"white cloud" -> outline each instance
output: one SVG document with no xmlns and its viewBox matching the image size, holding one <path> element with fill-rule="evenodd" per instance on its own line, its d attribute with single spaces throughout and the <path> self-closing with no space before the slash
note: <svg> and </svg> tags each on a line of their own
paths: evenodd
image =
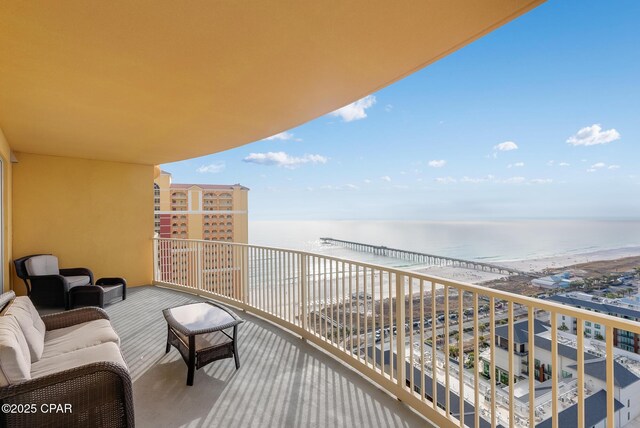
<svg viewBox="0 0 640 428">
<path fill-rule="evenodd" d="M 386 112 L 391 112 L 393 109 L 393 105 L 389 104 L 387 104 L 384 109 L 385 109 Z"/>
<path fill-rule="evenodd" d="M 226 166 L 224 162 L 217 162 L 207 165 L 200 166 L 197 170 L 198 173 L 218 173 L 222 172 L 225 168 Z"/>
<path fill-rule="evenodd" d="M 609 165 L 608 168 L 609 170 L 613 170 L 621 168 L 620 167 L 620 165 Z"/>
<path fill-rule="evenodd" d="M 274 135 L 264 139 L 270 141 L 275 140 L 290 140 L 294 138 L 294 134 L 286 131 Z"/>
<path fill-rule="evenodd" d="M 508 184 L 520 184 L 526 181 L 525 177 L 519 176 L 515 176 L 517 177 L 511 177 L 502 181 L 505 183 Z"/>
<path fill-rule="evenodd" d="M 268 152 L 266 153 L 251 153 L 243 159 L 244 162 L 270 166 L 273 165 L 286 168 L 293 169 L 305 164 L 311 163 L 314 164 L 325 164 L 329 159 L 321 155 L 313 154 L 306 154 L 300 157 L 295 157 L 283 152 Z"/>
<path fill-rule="evenodd" d="M 603 131 L 600 124 L 594 124 L 591 126 L 585 127 L 581 129 L 574 135 L 568 138 L 566 142 L 574 146 L 589 146 L 601 144 L 606 144 L 614 141 L 620 139 L 621 135 L 616 129 L 611 129 Z"/>
<path fill-rule="evenodd" d="M 432 160 L 428 162 L 428 166 L 435 168 L 440 168 L 445 166 L 447 162 L 445 161 L 447 160 Z"/>
<path fill-rule="evenodd" d="M 365 179 L 362 181 L 366 184 L 370 184 L 371 182 L 371 180 L 369 179 Z"/>
<path fill-rule="evenodd" d="M 510 151 L 518 149 L 518 147 L 516 143 L 511 141 L 507 141 L 494 146 L 494 148 L 492 149 L 499 151 Z"/>
<path fill-rule="evenodd" d="M 607 166 L 606 164 L 602 162 L 598 162 L 598 163 L 592 165 L 591 168 L 594 169 L 598 169 L 605 168 Z"/>
<path fill-rule="evenodd" d="M 517 162 L 513 164 L 510 164 L 506 167 L 509 168 L 524 167 L 524 162 Z"/>
<path fill-rule="evenodd" d="M 551 160 L 547 162 L 546 165 L 549 166 L 553 166 L 555 165 L 555 161 L 553 160 Z"/>
<path fill-rule="evenodd" d="M 460 179 L 460 182 L 465 183 L 480 183 L 485 182 L 492 181 L 496 178 L 492 175 L 488 175 L 485 177 L 469 177 L 465 176 Z"/>
<path fill-rule="evenodd" d="M 566 167 L 570 166 L 570 164 L 566 162 L 561 162 L 557 165 L 560 167 Z"/>
<path fill-rule="evenodd" d="M 435 181 L 442 184 L 446 184 L 455 183 L 457 180 L 451 177 L 439 177 L 435 179 Z"/>
<path fill-rule="evenodd" d="M 484 178 L 473 178 L 465 176 L 460 179 L 460 182 L 467 183 L 478 183 L 486 181 L 486 179 Z"/>
<path fill-rule="evenodd" d="M 360 189 L 359 186 L 357 186 L 353 184 L 346 184 L 344 185 L 324 185 L 320 187 L 321 189 L 326 190 L 331 190 L 340 191 L 351 190 L 356 191 Z"/>
<path fill-rule="evenodd" d="M 553 182 L 553 181 L 554 180 L 546 178 L 548 179 L 534 179 L 530 180 L 530 183 L 535 184 L 549 184 Z"/>
<path fill-rule="evenodd" d="M 391 182 L 392 180 L 390 176 L 383 176 L 381 177 L 380 178 L 380 179 L 387 182 Z"/>
<path fill-rule="evenodd" d="M 370 95 L 332 112 L 330 114 L 337 117 L 341 117 L 344 122 L 349 122 L 366 118 L 367 117 L 366 110 L 371 107 L 376 103 L 376 99 L 374 95 Z"/>
</svg>

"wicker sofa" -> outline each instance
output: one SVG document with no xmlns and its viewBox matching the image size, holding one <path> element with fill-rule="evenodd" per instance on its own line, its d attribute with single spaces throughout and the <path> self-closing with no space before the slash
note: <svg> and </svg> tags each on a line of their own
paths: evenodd
<svg viewBox="0 0 640 428">
<path fill-rule="evenodd" d="M 40 317 L 28 297 L 16 297 L 12 291 L 0 295 L 0 404 L 3 410 L 0 414 L 0 426 L 15 427 L 57 426 L 90 427 L 134 427 L 134 419 L 131 378 L 119 348 L 119 338 L 111 326 L 108 315 L 100 308 L 88 307 Z"/>
</svg>

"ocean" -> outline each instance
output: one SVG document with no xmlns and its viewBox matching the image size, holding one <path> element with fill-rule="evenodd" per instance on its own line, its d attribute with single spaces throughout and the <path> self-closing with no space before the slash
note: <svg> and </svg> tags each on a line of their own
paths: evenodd
<svg viewBox="0 0 640 428">
<path fill-rule="evenodd" d="M 402 267 L 406 262 L 321 244 L 319 237 L 326 237 L 471 260 L 490 262 L 525 260 L 588 253 L 605 250 L 640 246 L 640 221 L 632 220 L 511 220 L 507 221 L 472 221 L 456 222 L 426 221 L 249 221 L 249 240 L 250 244 L 294 249 L 320 253 L 374 263 Z"/>
</svg>

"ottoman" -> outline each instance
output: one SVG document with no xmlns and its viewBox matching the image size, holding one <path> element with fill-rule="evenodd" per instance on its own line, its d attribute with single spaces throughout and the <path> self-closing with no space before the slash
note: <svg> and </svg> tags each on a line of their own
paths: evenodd
<svg viewBox="0 0 640 428">
<path fill-rule="evenodd" d="M 106 303 L 110 303 L 114 300 L 118 298 L 126 299 L 126 279 L 114 277 L 112 278 L 101 278 L 97 280 L 95 285 L 78 286 L 74 287 L 69 290 L 69 305 L 71 309 L 83 306 L 96 306 L 103 308 Z"/>
</svg>

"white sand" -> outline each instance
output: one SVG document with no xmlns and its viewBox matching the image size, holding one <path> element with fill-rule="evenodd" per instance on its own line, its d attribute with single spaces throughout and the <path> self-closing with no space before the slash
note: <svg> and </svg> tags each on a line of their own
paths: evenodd
<svg viewBox="0 0 640 428">
<path fill-rule="evenodd" d="M 640 247 L 626 247 L 615 249 L 603 250 L 579 254 L 575 254 L 542 258 L 536 259 L 499 262 L 492 262 L 494 264 L 517 269 L 528 272 L 539 272 L 545 269 L 556 269 L 577 264 L 595 261 L 606 260 L 611 260 L 634 256 L 640 256 Z M 430 266 L 432 267 L 420 267 L 415 269 L 415 271 L 423 274 L 475 284 L 500 278 L 504 276 L 498 274 L 469 269 L 450 267 Z"/>
<path fill-rule="evenodd" d="M 623 248 L 613 249 L 577 254 L 551 257 L 529 260 L 513 261 L 496 263 L 498 264 L 526 271 L 540 271 L 546 268 L 556 269 L 577 264 L 596 261 L 617 259 L 634 256 L 640 256 L 640 247 L 627 247 Z"/>
<path fill-rule="evenodd" d="M 503 275 L 471 269 L 460 268 L 447 266 L 443 267 L 437 266 L 433 266 L 429 267 L 422 267 L 414 270 L 417 272 L 427 275 L 469 283 L 475 284 L 504 277 Z"/>
</svg>

